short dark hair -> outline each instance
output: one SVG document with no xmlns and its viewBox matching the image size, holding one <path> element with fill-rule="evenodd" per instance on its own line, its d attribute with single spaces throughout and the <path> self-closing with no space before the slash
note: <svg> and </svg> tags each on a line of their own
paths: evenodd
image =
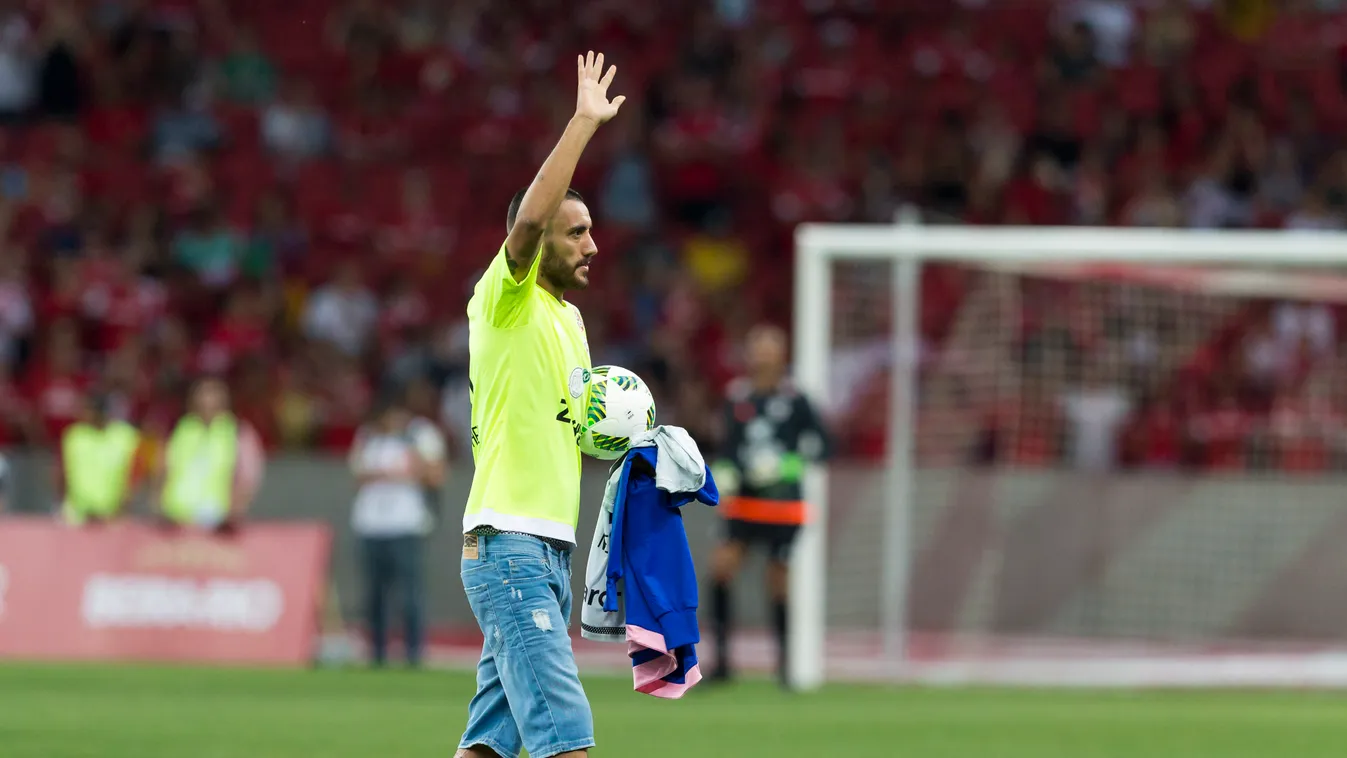
<svg viewBox="0 0 1347 758">
<path fill-rule="evenodd" d="M 378 418 L 391 411 L 398 410 L 406 410 L 406 405 L 404 395 L 404 386 L 400 383 L 393 383 L 381 389 L 370 406 L 370 414 L 372 418 Z"/>
<path fill-rule="evenodd" d="M 521 205 L 524 197 L 527 191 L 527 186 L 514 194 L 509 204 L 507 214 L 507 235 L 513 228 Z M 575 200 L 581 202 L 585 202 L 584 198 L 579 192 L 572 188 L 568 188 L 563 199 L 564 200 Z"/>
</svg>

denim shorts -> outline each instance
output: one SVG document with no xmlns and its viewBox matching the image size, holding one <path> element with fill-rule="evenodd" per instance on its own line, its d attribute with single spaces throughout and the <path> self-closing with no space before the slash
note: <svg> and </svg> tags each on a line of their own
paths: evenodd
<svg viewBox="0 0 1347 758">
<path fill-rule="evenodd" d="M 592 713 L 579 678 L 568 629 L 572 604 L 570 551 L 561 551 L 531 536 L 507 534 L 466 538 L 461 574 L 468 599 L 485 640 L 477 671 L 477 690 L 469 705 L 468 723 L 459 748 L 486 746 L 505 758 L 516 758 L 525 747 L 532 758 L 541 758 L 595 746 Z M 470 541 L 477 543 L 474 557 Z"/>
</svg>

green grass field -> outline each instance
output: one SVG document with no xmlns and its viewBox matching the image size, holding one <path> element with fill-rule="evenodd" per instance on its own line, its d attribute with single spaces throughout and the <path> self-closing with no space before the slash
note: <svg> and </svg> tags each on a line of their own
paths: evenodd
<svg viewBox="0 0 1347 758">
<path fill-rule="evenodd" d="M 919 756 L 923 758 L 1071 758 L 1200 756 L 1204 758 L 1338 757 L 1347 754 L 1347 696 L 1303 693 L 1145 693 L 833 687 L 815 695 L 789 696 L 757 681 L 714 690 L 702 685 L 681 702 L 660 701 L 631 692 L 627 679 L 595 678 L 586 681 L 595 709 L 600 746 L 593 755 L 650 758 L 701 756 Z M 473 683 L 468 674 L 443 672 L 277 671 L 0 664 L 0 757 L 19 758 L 450 758 Z"/>
</svg>

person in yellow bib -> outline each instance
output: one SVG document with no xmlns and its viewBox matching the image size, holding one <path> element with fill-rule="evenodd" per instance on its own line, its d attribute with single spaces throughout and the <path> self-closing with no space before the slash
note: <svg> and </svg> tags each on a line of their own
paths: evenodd
<svg viewBox="0 0 1347 758">
<path fill-rule="evenodd" d="M 134 490 L 141 439 L 139 431 L 129 423 L 109 418 L 107 397 L 101 394 L 84 397 L 79 421 L 66 428 L 61 437 L 56 480 L 60 516 L 69 525 L 78 526 L 108 522 L 123 514 Z"/>
<path fill-rule="evenodd" d="M 188 413 L 179 420 L 168 440 L 160 460 L 157 492 L 158 510 L 163 519 L 175 526 L 227 532 L 239 526 L 260 485 L 265 461 L 260 439 L 254 429 L 230 412 L 228 388 L 220 378 L 206 376 L 192 387 Z"/>
<path fill-rule="evenodd" d="M 565 292 L 588 286 L 590 265 L 597 252 L 589 209 L 569 184 L 583 150 L 600 125 L 616 115 L 624 97 L 606 97 L 616 67 L 604 71 L 602 53 L 579 58 L 576 112 L 530 186 L 513 197 L 507 213 L 507 238 L 478 283 L 468 305 L 472 450 L 476 468 L 463 520 L 464 537 L 461 573 L 468 600 L 485 638 L 474 694 L 457 758 L 516 757 L 524 748 L 535 758 L 586 756 L 594 741 L 592 714 L 579 678 L 567 630 L 571 611 L 571 560 L 579 511 L 581 458 L 577 442 L 591 363 L 580 311 L 565 300 Z"/>
</svg>

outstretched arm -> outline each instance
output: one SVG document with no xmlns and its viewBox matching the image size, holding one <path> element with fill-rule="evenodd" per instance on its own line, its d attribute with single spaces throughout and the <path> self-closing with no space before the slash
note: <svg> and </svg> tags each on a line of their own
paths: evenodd
<svg viewBox="0 0 1347 758">
<path fill-rule="evenodd" d="M 509 265 L 514 281 L 522 281 L 531 267 L 547 223 L 563 201 L 581 154 L 599 126 L 613 117 L 625 100 L 624 95 L 608 100 L 607 90 L 615 75 L 615 65 L 603 72 L 604 55 L 591 52 L 578 58 L 578 82 L 576 110 L 557 144 L 547 158 L 524 195 L 513 226 L 509 231 L 506 244 Z"/>
</svg>

